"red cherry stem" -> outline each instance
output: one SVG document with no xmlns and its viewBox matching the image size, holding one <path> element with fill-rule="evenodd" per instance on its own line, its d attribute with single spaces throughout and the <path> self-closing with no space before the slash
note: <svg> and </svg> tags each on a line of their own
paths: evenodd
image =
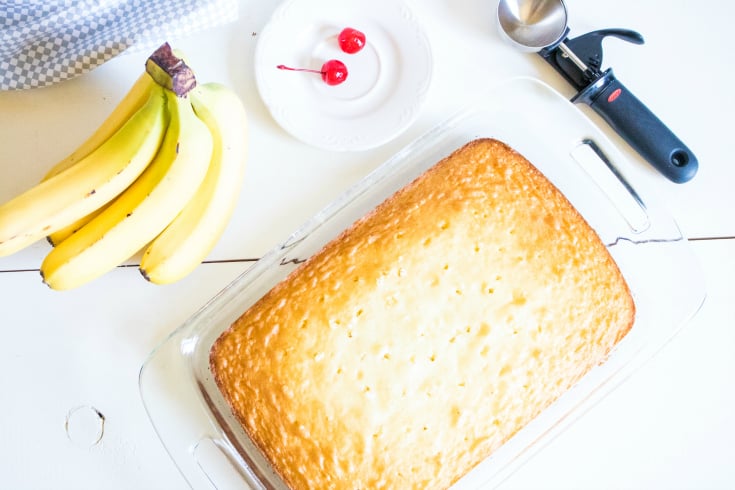
<svg viewBox="0 0 735 490">
<path fill-rule="evenodd" d="M 319 70 L 300 68 L 294 68 L 286 66 L 281 64 L 282 65 L 277 65 L 277 68 L 283 70 L 298 71 L 314 73 L 319 74 L 324 74 L 325 72 Z"/>
</svg>

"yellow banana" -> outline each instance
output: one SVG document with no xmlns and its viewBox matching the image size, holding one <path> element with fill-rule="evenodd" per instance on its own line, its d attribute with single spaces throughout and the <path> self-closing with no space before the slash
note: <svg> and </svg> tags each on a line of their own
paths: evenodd
<svg viewBox="0 0 735 490">
<path fill-rule="evenodd" d="M 223 85 L 211 83 L 197 86 L 189 94 L 195 112 L 212 133 L 214 146 L 206 177 L 193 198 L 169 225 L 145 250 L 141 260 L 140 269 L 144 277 L 153 283 L 162 284 L 174 282 L 187 275 L 202 262 L 211 251 L 224 231 L 232 215 L 240 193 L 247 157 L 247 121 L 245 109 L 237 95 Z"/>
<path fill-rule="evenodd" d="M 170 114 L 170 123 L 159 152 L 140 177 L 111 203 L 109 207 L 50 252 L 41 265 L 41 273 L 47 285 L 54 289 L 68 289 L 80 286 L 104 274 L 132 256 L 159 234 L 176 216 L 192 197 L 203 180 L 206 173 L 212 150 L 212 138 L 207 128 L 196 116 L 188 98 L 179 98 L 172 91 L 165 90 Z"/>
<path fill-rule="evenodd" d="M 47 180 L 62 171 L 70 167 L 93 151 L 103 143 L 129 119 L 145 103 L 156 83 L 148 73 L 144 72 L 135 82 L 128 92 L 92 135 L 70 154 L 51 168 L 42 179 Z M 46 237 L 51 246 L 55 246 L 86 224 L 95 216 L 100 213 L 102 209 L 99 209 Z"/>
<path fill-rule="evenodd" d="M 140 109 L 147 100 L 151 91 L 156 84 L 150 75 L 144 72 L 136 81 L 128 92 L 113 110 L 106 120 L 96 129 L 94 133 L 69 155 L 51 168 L 42 179 L 47 180 L 51 177 L 70 167 L 89 154 L 110 138 L 116 131 Z"/>
<path fill-rule="evenodd" d="M 145 104 L 103 144 L 75 164 L 0 206 L 0 256 L 11 254 L 89 214 L 114 198 L 130 185 L 145 169 L 158 151 L 167 123 L 167 115 L 163 88 L 152 90 Z"/>
<path fill-rule="evenodd" d="M 109 202 L 91 213 L 81 218 L 51 234 L 46 237 L 50 245 L 55 247 L 74 233 L 80 229 L 109 206 L 112 202 Z"/>
</svg>

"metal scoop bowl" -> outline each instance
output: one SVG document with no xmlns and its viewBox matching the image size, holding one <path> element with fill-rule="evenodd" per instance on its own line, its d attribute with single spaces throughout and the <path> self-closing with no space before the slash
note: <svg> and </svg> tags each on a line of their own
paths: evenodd
<svg viewBox="0 0 735 490">
<path fill-rule="evenodd" d="M 498 13 L 497 18 L 501 32 L 507 40 L 518 49 L 527 52 L 535 52 L 554 44 L 564 37 L 567 29 L 568 16 L 564 3 L 557 0 L 501 0 L 498 6 Z"/>
</svg>

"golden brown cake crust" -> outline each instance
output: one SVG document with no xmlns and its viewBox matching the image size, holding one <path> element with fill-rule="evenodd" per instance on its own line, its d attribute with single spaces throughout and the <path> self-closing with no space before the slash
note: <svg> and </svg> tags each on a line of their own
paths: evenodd
<svg viewBox="0 0 735 490">
<path fill-rule="evenodd" d="M 625 281 L 601 240 L 560 192 L 522 156 L 498 140 L 478 139 L 460 148 L 376 208 L 309 259 L 247 311 L 216 342 L 211 351 L 211 368 L 217 383 L 243 427 L 288 485 L 295 489 L 447 488 L 490 454 L 604 358 L 633 325 L 634 304 Z"/>
</svg>

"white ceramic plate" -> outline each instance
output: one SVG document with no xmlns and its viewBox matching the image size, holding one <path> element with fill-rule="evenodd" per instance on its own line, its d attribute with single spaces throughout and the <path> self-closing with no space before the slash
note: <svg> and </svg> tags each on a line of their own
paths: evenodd
<svg viewBox="0 0 735 490">
<path fill-rule="evenodd" d="M 385 143 L 397 136 L 415 120 L 430 86 L 433 64 L 429 42 L 414 14 L 402 1 L 376 0 L 368 2 L 356 0 L 286 0 L 276 11 L 260 35 L 255 55 L 255 70 L 257 85 L 262 98 L 277 123 L 297 139 L 319 148 L 341 151 L 365 150 Z M 278 65 L 319 70 L 328 59 L 338 59 L 346 65 L 349 75 L 341 85 L 328 86 L 318 74 L 279 70 Z M 344 27 L 352 27 L 366 34 L 366 46 L 356 54 L 346 54 L 338 47 L 337 36 Z"/>
</svg>

